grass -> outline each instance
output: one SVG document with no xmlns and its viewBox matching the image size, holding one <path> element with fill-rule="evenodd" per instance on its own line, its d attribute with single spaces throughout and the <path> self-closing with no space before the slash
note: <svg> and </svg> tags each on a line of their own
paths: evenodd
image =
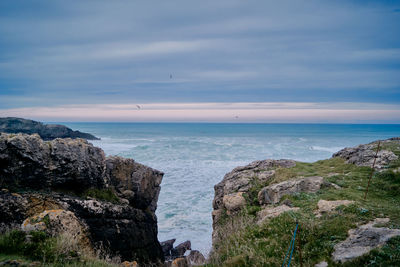
<svg viewBox="0 0 400 267">
<path fill-rule="evenodd" d="M 86 190 L 82 195 L 82 197 L 91 197 L 99 200 L 106 201 L 114 203 L 119 203 L 119 199 L 111 189 L 100 189 L 93 188 Z"/>
<path fill-rule="evenodd" d="M 254 182 L 246 197 L 248 207 L 234 217 L 224 218 L 221 222 L 221 236 L 214 248 L 208 266 L 281 266 L 292 236 L 297 219 L 300 225 L 298 238 L 301 244 L 303 266 L 312 266 L 324 260 L 329 262 L 330 266 L 400 266 L 400 238 L 394 238 L 381 249 L 373 250 L 368 254 L 344 265 L 336 264 L 331 261 L 331 255 L 335 244 L 347 238 L 347 232 L 360 224 L 364 224 L 378 217 L 390 217 L 389 228 L 400 228 L 400 173 L 392 172 L 393 168 L 399 167 L 398 163 L 393 163 L 384 171 L 375 173 L 372 179 L 367 199 L 364 201 L 364 194 L 372 168 L 366 167 L 359 167 L 352 164 L 346 164 L 342 158 L 332 158 L 311 163 L 297 162 L 296 166 L 291 168 L 278 168 L 272 180 L 263 184 Z M 335 189 L 331 187 L 325 187 L 316 193 L 302 193 L 284 197 L 281 201 L 290 201 L 294 207 L 300 207 L 300 211 L 285 213 L 268 221 L 262 225 L 254 224 L 256 214 L 261 208 L 256 200 L 259 190 L 265 186 L 291 179 L 309 176 L 322 176 L 327 181 L 339 185 L 342 189 Z M 320 199 L 329 200 L 352 200 L 356 202 L 348 207 L 341 206 L 334 211 L 319 218 L 315 217 L 314 212 Z M 291 266 L 300 266 L 299 254 L 296 249 L 293 257 Z M 394 148 L 391 144 L 386 144 L 386 148 Z"/>
<path fill-rule="evenodd" d="M 41 266 L 95 266 L 106 267 L 119 266 L 114 263 L 103 260 L 98 257 L 89 250 L 78 247 L 78 241 L 67 235 L 64 235 L 56 237 L 49 237 L 46 233 L 39 231 L 33 231 L 28 234 L 28 233 L 18 230 L 14 230 L 1 235 L 0 236 L 0 262 L 11 261 L 17 261 L 24 265 L 28 265 L 34 262 Z"/>
</svg>

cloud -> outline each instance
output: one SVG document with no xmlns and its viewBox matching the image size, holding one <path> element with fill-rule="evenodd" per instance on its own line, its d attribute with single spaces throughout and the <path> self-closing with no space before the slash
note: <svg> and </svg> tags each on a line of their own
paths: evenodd
<svg viewBox="0 0 400 267">
<path fill-rule="evenodd" d="M 148 103 L 153 102 L 327 102 L 357 102 L 400 103 L 400 25 L 399 14 L 392 11 L 400 8 L 395 2 L 333 1 L 240 1 L 232 0 L 192 2 L 176 0 L 155 5 L 147 2 L 105 1 L 68 3 L 63 1 L 25 1 L 22 6 L 11 0 L 5 0 L 0 3 L 0 80 L 0 108 L 17 108 L 49 105 L 125 103 L 134 102 Z"/>
</svg>

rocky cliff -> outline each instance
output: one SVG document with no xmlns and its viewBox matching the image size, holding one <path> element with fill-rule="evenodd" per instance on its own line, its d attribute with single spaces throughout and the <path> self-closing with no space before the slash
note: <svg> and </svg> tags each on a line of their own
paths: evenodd
<svg viewBox="0 0 400 267">
<path fill-rule="evenodd" d="M 47 140 L 58 138 L 83 138 L 89 140 L 98 140 L 100 139 L 88 133 L 73 130 L 67 127 L 62 125 L 50 124 L 44 124 L 40 122 L 20 118 L 10 117 L 0 118 L 0 132 L 9 133 L 21 133 L 32 134 L 36 133 L 40 135 L 42 139 Z"/>
<path fill-rule="evenodd" d="M 297 162 L 292 160 L 268 160 L 256 161 L 246 166 L 236 168 L 226 175 L 221 182 L 215 185 L 215 195 L 213 205 L 213 249 L 210 260 L 212 266 L 281 266 L 297 223 L 299 228 L 292 263 L 299 267 L 301 262 L 304 266 L 365 266 L 374 263 L 380 266 L 394 266 L 400 263 L 400 217 L 400 141 L 399 137 L 380 141 L 380 149 L 376 157 L 375 169 L 366 200 L 364 198 L 379 142 L 344 149 L 334 154 L 332 158 L 312 163 Z"/>
<path fill-rule="evenodd" d="M 136 260 L 140 262 L 154 262 L 163 260 L 163 253 L 157 238 L 157 220 L 155 213 L 163 173 L 138 163 L 133 160 L 119 157 L 106 157 L 101 149 L 94 146 L 83 139 L 56 139 L 49 141 L 42 140 L 39 135 L 15 134 L 1 133 L 0 138 L 0 216 L 0 232 L 15 228 L 26 230 L 32 229 L 46 230 L 52 234 L 68 232 L 92 248 L 114 256 L 119 255 L 122 260 Z"/>
</svg>

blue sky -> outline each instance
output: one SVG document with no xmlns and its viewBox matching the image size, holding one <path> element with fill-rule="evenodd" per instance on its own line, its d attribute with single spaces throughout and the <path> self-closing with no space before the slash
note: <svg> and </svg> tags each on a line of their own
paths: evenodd
<svg viewBox="0 0 400 267">
<path fill-rule="evenodd" d="M 180 111 L 182 103 L 217 103 L 233 103 L 247 103 L 246 108 L 251 108 L 253 103 L 308 103 L 307 108 L 317 106 L 324 110 L 324 103 L 331 106 L 336 103 L 336 108 L 371 107 L 381 110 L 393 110 L 391 122 L 400 122 L 396 117 L 400 109 L 400 1 L 238 1 L 234 0 L 208 1 L 65 1 L 50 0 L 35 1 L 1 0 L 0 5 L 0 115 L 17 115 L 36 118 L 65 119 L 70 117 L 51 117 L 52 108 L 85 107 L 88 112 L 99 105 L 142 105 L 146 110 L 146 105 L 173 103 Z M 367 117 L 355 117 L 354 120 L 368 121 Z M 88 115 L 85 120 L 98 120 Z M 118 119 L 121 114 L 109 119 Z M 70 120 L 80 120 L 77 116 Z"/>
</svg>

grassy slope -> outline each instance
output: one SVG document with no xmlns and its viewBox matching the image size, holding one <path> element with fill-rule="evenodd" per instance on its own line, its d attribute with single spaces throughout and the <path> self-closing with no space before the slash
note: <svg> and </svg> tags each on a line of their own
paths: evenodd
<svg viewBox="0 0 400 267">
<path fill-rule="evenodd" d="M 227 234 L 215 247 L 210 266 L 281 266 L 292 236 L 296 219 L 298 220 L 300 225 L 299 240 L 301 240 L 303 266 L 313 266 L 324 259 L 331 266 L 400 266 L 400 238 L 394 238 L 385 246 L 353 261 L 342 265 L 333 263 L 330 258 L 335 244 L 347 238 L 348 230 L 378 217 L 390 217 L 390 222 L 387 226 L 400 229 L 400 173 L 394 173 L 393 169 L 400 167 L 400 161 L 394 162 L 385 171 L 375 174 L 372 180 L 366 202 L 363 198 L 372 168 L 366 167 L 360 167 L 350 164 L 346 164 L 341 158 L 333 158 L 312 163 L 304 163 L 298 162 L 295 167 L 287 169 L 277 169 L 274 179 L 266 184 L 254 184 L 247 196 L 248 205 L 245 211 L 233 218 L 226 216 L 222 223 Z M 297 177 L 315 175 L 322 176 L 328 181 L 340 185 L 343 189 L 325 188 L 316 193 L 303 193 L 283 198 L 281 202 L 286 199 L 290 200 L 295 207 L 300 207 L 300 212 L 289 212 L 272 219 L 266 224 L 259 226 L 254 223 L 256 212 L 261 209 L 257 202 L 257 193 L 263 186 Z M 317 209 L 317 203 L 320 199 L 329 200 L 354 200 L 355 204 L 345 207 L 339 207 L 335 212 L 316 218 L 313 212 Z M 393 144 L 385 144 L 385 149 L 389 149 L 400 156 L 400 148 Z M 291 266 L 300 266 L 299 253 L 296 249 Z"/>
</svg>

